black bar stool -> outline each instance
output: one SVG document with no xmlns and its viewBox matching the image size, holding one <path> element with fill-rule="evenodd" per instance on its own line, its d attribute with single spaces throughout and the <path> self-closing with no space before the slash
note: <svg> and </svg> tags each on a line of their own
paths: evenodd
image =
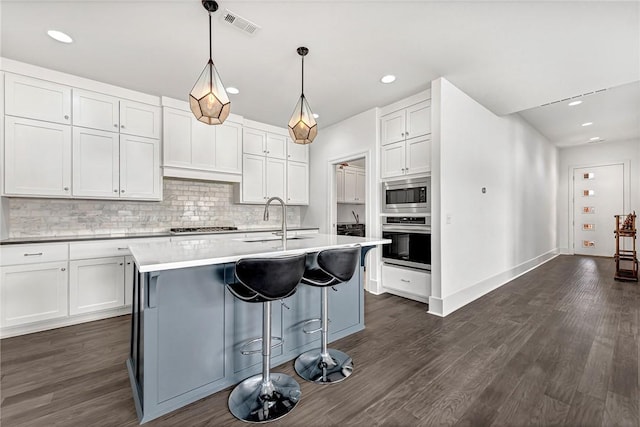
<svg viewBox="0 0 640 427">
<path fill-rule="evenodd" d="M 280 373 L 271 374 L 270 370 L 271 342 L 271 301 L 285 298 L 293 294 L 305 270 L 306 254 L 295 255 L 295 256 L 264 258 L 242 259 L 237 261 L 235 267 L 236 283 L 226 285 L 234 296 L 246 302 L 263 304 L 262 360 L 262 373 L 248 378 L 237 385 L 230 394 L 228 403 L 231 413 L 241 421 L 262 423 L 276 420 L 288 414 L 298 402 L 301 394 L 300 387 L 293 377 Z"/>
<path fill-rule="evenodd" d="M 321 349 L 308 351 L 300 355 L 296 360 L 294 366 L 299 376 L 306 380 L 321 384 L 328 384 L 340 382 L 349 376 L 353 370 L 353 362 L 350 356 L 340 351 L 333 349 L 327 349 L 328 333 L 328 287 L 348 281 L 352 278 L 360 257 L 360 245 L 350 247 L 330 249 L 319 252 L 317 256 L 317 263 L 319 268 L 308 268 L 304 273 L 301 283 L 322 288 L 321 319 L 321 325 L 320 329 L 304 332 L 309 333 L 321 332 Z M 306 322 L 318 321 L 317 318 Z"/>
</svg>

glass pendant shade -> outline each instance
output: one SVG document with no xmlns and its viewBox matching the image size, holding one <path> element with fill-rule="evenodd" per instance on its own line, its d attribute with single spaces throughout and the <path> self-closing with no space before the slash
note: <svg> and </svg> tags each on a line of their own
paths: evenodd
<svg viewBox="0 0 640 427">
<path fill-rule="evenodd" d="M 225 88 L 211 59 L 210 59 L 195 84 L 189 95 L 189 102 L 191 110 L 197 120 L 211 125 L 222 124 L 230 114 L 230 102 Z"/>
<path fill-rule="evenodd" d="M 295 108 L 292 116 L 288 124 L 289 133 L 294 142 L 300 144 L 308 144 L 312 142 L 317 135 L 318 130 L 316 121 L 303 93 L 302 94 Z"/>
</svg>

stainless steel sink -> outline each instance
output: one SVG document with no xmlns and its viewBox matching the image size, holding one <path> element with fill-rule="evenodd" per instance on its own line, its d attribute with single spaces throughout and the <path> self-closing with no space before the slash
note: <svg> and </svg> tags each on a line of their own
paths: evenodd
<svg viewBox="0 0 640 427">
<path fill-rule="evenodd" d="M 249 242 L 265 242 L 282 240 L 282 236 L 277 236 L 261 236 L 251 237 L 232 239 L 236 241 Z M 307 239 L 312 238 L 312 236 L 290 236 L 285 240 L 292 240 Z"/>
</svg>

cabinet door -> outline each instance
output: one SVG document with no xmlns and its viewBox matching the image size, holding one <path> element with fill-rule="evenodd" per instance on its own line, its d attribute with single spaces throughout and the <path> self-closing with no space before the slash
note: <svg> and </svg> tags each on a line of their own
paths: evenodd
<svg viewBox="0 0 640 427">
<path fill-rule="evenodd" d="M 384 145 L 404 140 L 405 138 L 405 110 L 401 110 L 386 115 L 381 118 L 381 144 Z"/>
<path fill-rule="evenodd" d="M 385 145 L 381 147 L 382 154 L 381 157 L 381 178 L 395 177 L 404 175 L 405 165 L 405 142 L 401 141 L 396 143 Z"/>
<path fill-rule="evenodd" d="M 124 257 L 104 258 L 80 260 L 73 260 L 69 262 L 70 274 L 69 302 L 71 315 L 91 312 L 124 306 Z"/>
<path fill-rule="evenodd" d="M 425 101 L 423 102 L 407 108 L 406 113 L 406 127 L 405 138 L 413 138 L 429 134 L 431 133 L 431 114 L 430 101 Z"/>
<path fill-rule="evenodd" d="M 7 73 L 5 77 L 5 114 L 63 124 L 71 124 L 71 88 L 47 81 L 20 76 Z"/>
<path fill-rule="evenodd" d="M 350 327 L 357 326 L 360 322 L 360 316 L 363 309 L 360 303 L 361 286 L 359 273 L 360 269 L 359 263 L 354 274 L 350 281 L 336 285 L 335 290 L 329 289 L 329 318 L 331 322 L 329 326 L 329 334 L 331 340 L 332 336 Z"/>
<path fill-rule="evenodd" d="M 288 161 L 287 164 L 287 203 L 297 205 L 309 205 L 309 178 L 308 174 L 309 166 L 307 163 L 295 162 Z"/>
<path fill-rule="evenodd" d="M 266 142 L 266 154 L 268 157 L 280 159 L 286 159 L 287 151 L 287 142 L 288 138 L 286 136 L 274 134 L 267 133 Z"/>
<path fill-rule="evenodd" d="M 71 126 L 11 117 L 6 116 L 5 121 L 5 192 L 10 195 L 71 196 Z"/>
<path fill-rule="evenodd" d="M 68 316 L 67 294 L 68 282 L 67 261 L 37 264 L 9 266 L 0 268 L 0 327 L 6 327 Z"/>
<path fill-rule="evenodd" d="M 291 138 L 287 138 L 287 148 L 288 152 L 287 156 L 288 160 L 293 161 L 308 163 L 309 159 L 308 155 L 309 151 L 309 144 L 297 144 L 292 141 Z"/>
<path fill-rule="evenodd" d="M 287 339 L 284 344 L 287 352 L 297 349 L 313 342 L 319 342 L 321 336 L 320 332 L 309 334 L 304 333 L 303 328 L 308 331 L 317 329 L 321 327 L 320 321 L 311 322 L 304 327 L 304 323 L 309 320 L 316 319 L 320 319 L 321 313 L 322 289 L 318 287 L 303 285 L 298 285 L 296 293 L 284 301 L 289 308 L 284 307 L 282 311 L 283 315 L 283 327 Z"/>
<path fill-rule="evenodd" d="M 364 204 L 366 199 L 366 175 L 364 171 L 357 170 L 356 172 L 355 195 L 355 199 L 356 203 L 360 204 Z"/>
<path fill-rule="evenodd" d="M 265 175 L 266 187 L 266 194 L 267 198 L 274 197 L 279 197 L 283 200 L 286 200 L 286 161 L 280 159 L 266 158 L 266 171 Z"/>
<path fill-rule="evenodd" d="M 117 133 L 74 127 L 73 132 L 73 195 L 78 196 L 111 198 L 119 196 L 119 137 Z"/>
<path fill-rule="evenodd" d="M 356 202 L 356 185 L 357 173 L 354 169 L 350 169 L 344 168 L 344 203 L 352 203 Z"/>
<path fill-rule="evenodd" d="M 161 191 L 162 181 L 160 173 L 160 141 L 156 139 L 145 138 L 125 135 L 120 135 L 120 197 L 128 199 L 137 199 L 160 200 L 162 193 Z"/>
<path fill-rule="evenodd" d="M 218 126 L 213 126 L 216 132 L 215 151 L 215 169 L 223 172 L 242 173 L 242 126 L 239 124 L 228 122 Z"/>
<path fill-rule="evenodd" d="M 208 125 L 195 119 L 191 113 L 191 155 L 190 164 L 193 168 L 205 170 L 211 170 L 215 169 L 216 159 L 216 141 L 217 137 L 216 132 L 216 126 Z"/>
<path fill-rule="evenodd" d="M 344 169 L 337 167 L 336 170 L 336 184 L 337 202 L 341 203 L 345 201 L 344 194 Z"/>
<path fill-rule="evenodd" d="M 421 137 L 419 138 L 414 138 L 406 141 L 406 163 L 405 174 L 413 174 L 429 172 L 431 171 L 431 141 L 430 137 Z"/>
<path fill-rule="evenodd" d="M 242 186 L 242 202 L 247 203 L 257 202 L 258 203 L 264 203 L 266 198 L 265 176 L 266 170 L 266 159 L 264 156 L 260 156 L 245 154 L 243 157 L 243 178 L 241 186 Z"/>
<path fill-rule="evenodd" d="M 124 134 L 159 139 L 161 132 L 161 113 L 160 107 L 150 105 L 126 100 L 120 100 L 120 132 Z"/>
<path fill-rule="evenodd" d="M 266 132 L 248 128 L 243 128 L 243 153 L 247 154 L 262 155 L 266 155 Z"/>
<path fill-rule="evenodd" d="M 124 285 L 124 305 L 128 306 L 132 305 L 133 297 L 134 271 L 134 262 L 132 256 L 125 256 Z"/>
<path fill-rule="evenodd" d="M 163 153 L 164 159 L 163 166 L 186 167 L 191 167 L 191 149 L 192 137 L 191 133 L 192 129 L 193 114 L 165 107 L 163 110 Z"/>
<path fill-rule="evenodd" d="M 106 131 L 115 132 L 119 132 L 119 102 L 117 98 L 93 92 L 77 89 L 73 89 L 73 125 Z"/>
</svg>

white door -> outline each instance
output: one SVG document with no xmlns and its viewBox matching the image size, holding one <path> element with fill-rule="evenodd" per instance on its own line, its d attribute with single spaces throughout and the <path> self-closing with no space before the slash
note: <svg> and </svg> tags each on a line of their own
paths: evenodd
<svg viewBox="0 0 640 427">
<path fill-rule="evenodd" d="M 216 128 L 219 126 L 211 126 L 199 121 L 191 113 L 191 154 L 190 165 L 196 169 L 212 170 L 215 168 L 216 158 Z"/>
<path fill-rule="evenodd" d="M 431 114 L 430 101 L 425 101 L 407 108 L 406 115 L 406 131 L 405 135 L 406 139 L 426 135 L 431 133 Z"/>
<path fill-rule="evenodd" d="M 403 141 L 405 138 L 405 109 L 385 115 L 381 119 L 381 144 L 384 145 L 399 141 Z"/>
<path fill-rule="evenodd" d="M 405 175 L 405 142 L 401 141 L 393 144 L 383 145 L 381 148 L 382 153 L 381 158 L 381 178 L 387 178 Z"/>
<path fill-rule="evenodd" d="M 293 142 L 289 137 L 287 139 L 288 160 L 308 163 L 309 144 L 297 144 Z"/>
<path fill-rule="evenodd" d="M 574 185 L 574 254 L 605 256 L 612 257 L 615 251 L 615 241 L 613 231 L 615 227 L 614 215 L 624 214 L 624 165 L 618 164 L 574 169 L 573 181 Z"/>
<path fill-rule="evenodd" d="M 74 127 L 73 132 L 73 196 L 113 198 L 119 198 L 119 137 L 117 133 Z"/>
<path fill-rule="evenodd" d="M 307 163 L 297 162 L 287 162 L 287 203 L 295 205 L 307 205 L 309 202 L 309 179 L 308 174 L 309 166 Z"/>
<path fill-rule="evenodd" d="M 288 138 L 285 136 L 274 134 L 267 134 L 266 143 L 266 148 L 267 150 L 266 155 L 273 158 L 284 159 L 286 158 L 287 148 L 287 144 Z"/>
<path fill-rule="evenodd" d="M 161 190 L 162 180 L 160 173 L 160 140 L 147 138 L 124 135 L 120 135 L 120 198 L 137 199 L 160 200 L 162 192 Z"/>
<path fill-rule="evenodd" d="M 353 169 L 344 169 L 344 201 L 347 203 L 352 203 L 356 202 L 356 191 L 357 181 L 356 183 L 357 176 L 357 172 Z"/>
<path fill-rule="evenodd" d="M 126 134 L 159 139 L 161 132 L 161 109 L 158 107 L 137 102 L 120 100 L 120 132 Z"/>
<path fill-rule="evenodd" d="M 105 258 L 70 261 L 69 300 L 71 315 L 92 312 L 105 309 L 124 306 L 124 291 L 125 287 L 124 280 L 124 257 Z"/>
<path fill-rule="evenodd" d="M 67 316 L 67 261 L 46 263 L 0 267 L 0 328 Z"/>
<path fill-rule="evenodd" d="M 268 198 L 273 197 L 279 197 L 284 200 L 286 200 L 286 160 L 267 158 L 266 159 L 266 170 L 265 175 L 266 187 L 266 195 Z"/>
<path fill-rule="evenodd" d="M 242 173 L 242 126 L 238 124 L 229 122 L 214 127 L 216 132 L 215 151 L 215 169 L 221 171 L 235 173 Z"/>
<path fill-rule="evenodd" d="M 248 128 L 243 128 L 243 153 L 247 154 L 264 155 L 266 154 L 266 132 L 261 131 Z"/>
<path fill-rule="evenodd" d="M 119 132 L 119 102 L 117 98 L 93 92 L 77 89 L 73 89 L 73 125 L 106 131 Z"/>
<path fill-rule="evenodd" d="M 242 203 L 265 203 L 265 169 L 266 159 L 264 156 L 260 156 L 245 154 L 243 157 L 243 170 L 242 191 Z"/>
<path fill-rule="evenodd" d="M 191 167 L 192 122 L 193 114 L 165 107 L 163 110 L 163 146 L 164 166 L 187 167 Z"/>
<path fill-rule="evenodd" d="M 5 114 L 15 116 L 24 117 L 64 124 L 71 124 L 71 88 L 47 81 L 20 76 L 7 73 L 5 77 Z"/>
<path fill-rule="evenodd" d="M 356 203 L 361 204 L 365 204 L 366 192 L 366 175 L 364 171 L 359 171 L 359 169 L 356 173 L 355 199 Z"/>
<path fill-rule="evenodd" d="M 5 121 L 5 193 L 13 195 L 65 196 L 71 197 L 71 126 L 6 116 Z"/>
<path fill-rule="evenodd" d="M 405 174 L 412 174 L 425 173 L 431 171 L 431 140 L 429 136 L 425 136 L 427 137 L 413 138 L 406 141 L 406 161 Z"/>
</svg>

